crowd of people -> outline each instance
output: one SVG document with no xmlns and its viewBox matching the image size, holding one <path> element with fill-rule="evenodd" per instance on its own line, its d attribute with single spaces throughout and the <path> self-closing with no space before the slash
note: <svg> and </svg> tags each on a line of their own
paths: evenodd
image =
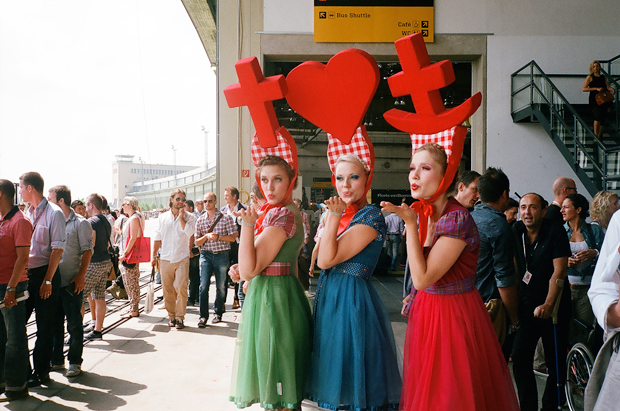
<svg viewBox="0 0 620 411">
<path fill-rule="evenodd" d="M 169 327 L 184 329 L 186 306 L 199 304 L 199 328 L 209 326 L 209 287 L 214 274 L 216 293 L 211 323 L 221 322 L 230 280 L 236 284 L 233 308 L 244 308 L 234 360 L 230 399 L 241 408 L 257 402 L 267 409 L 299 409 L 302 399 L 316 401 L 321 408 L 392 409 L 538 410 L 538 397 L 533 365 L 538 344 L 549 374 L 542 400 L 542 410 L 558 409 L 557 383 L 563 385 L 569 342 L 578 332 L 572 320 L 598 328 L 598 347 L 609 337 L 618 338 L 616 270 L 611 275 L 602 267 L 618 253 L 619 219 L 612 216 L 620 206 L 615 192 L 601 191 L 589 203 L 570 178 L 559 178 L 551 185 L 555 197 L 550 204 L 538 193 L 528 193 L 516 201 L 510 197 L 510 181 L 501 169 L 489 167 L 482 175 L 472 171 L 461 173 L 452 183 L 451 195 L 433 196 L 445 176 L 446 154 L 440 146 L 428 143 L 417 150 L 412 159 L 409 180 L 413 198 L 430 206 L 419 208 L 382 202 L 380 207 L 366 201 L 372 174 L 368 161 L 354 154 L 341 155 L 332 165 L 337 196 L 325 200 L 311 258 L 309 217 L 292 194 L 297 175 L 289 163 L 276 155 L 262 158 L 248 206 L 241 204 L 237 187 L 225 188 L 225 205 L 219 209 L 215 192 L 193 202 L 178 188 L 171 193 L 168 211 L 159 215 L 153 240 L 151 264 L 160 272 Z M 123 318 L 140 316 L 139 267 L 127 261 L 138 239 L 144 235 L 145 221 L 135 197 L 125 197 L 116 220 L 106 212 L 107 201 L 93 193 L 84 202 L 73 200 L 68 186 L 52 186 L 45 197 L 43 178 L 34 171 L 20 176 L 19 193 L 28 206 L 22 211 L 14 204 L 15 185 L 0 179 L 0 291 L 3 295 L 0 374 L 4 401 L 27 397 L 29 387 L 50 384 L 50 371 L 65 367 L 63 345 L 69 345 L 67 377 L 80 375 L 84 340 L 101 339 L 106 309 L 105 295 L 110 274 L 118 268 L 130 305 Z M 388 311 L 370 280 L 384 247 L 390 252 L 388 263 L 393 270 L 400 240 L 406 243 L 407 263 L 403 315 L 408 319 L 402 377 Z M 37 332 L 31 363 L 25 324 L 34 310 Z M 309 294 L 309 277 L 317 266 L 321 268 L 316 294 Z M 602 374 L 595 397 L 606 398 L 611 394 Z M 120 245 L 119 266 L 113 267 L 109 251 L 111 244 Z M 91 321 L 84 324 L 85 304 L 90 304 Z M 512 358 L 516 393 L 507 365 Z M 617 361 L 611 348 L 609 366 Z M 555 336 L 551 317 L 556 316 Z M 64 322 L 70 337 L 64 338 Z M 606 230 L 613 233 L 605 243 Z"/>
</svg>

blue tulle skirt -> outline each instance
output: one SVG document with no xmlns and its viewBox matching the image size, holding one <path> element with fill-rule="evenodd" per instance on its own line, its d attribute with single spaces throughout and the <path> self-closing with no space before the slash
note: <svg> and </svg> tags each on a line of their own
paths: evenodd
<svg viewBox="0 0 620 411">
<path fill-rule="evenodd" d="M 398 365 L 395 342 L 387 309 L 370 281 L 361 277 L 340 272 L 335 268 L 327 273 L 322 271 L 316 296 L 314 337 L 311 370 L 307 384 L 306 397 L 325 409 L 378 410 L 398 409 L 402 383 Z"/>
</svg>

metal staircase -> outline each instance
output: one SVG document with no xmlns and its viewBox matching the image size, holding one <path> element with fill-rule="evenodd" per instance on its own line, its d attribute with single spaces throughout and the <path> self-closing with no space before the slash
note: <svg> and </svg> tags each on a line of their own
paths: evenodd
<svg viewBox="0 0 620 411">
<path fill-rule="evenodd" d="M 511 75 L 511 114 L 514 122 L 536 122 L 541 124 L 588 191 L 592 195 L 601 190 L 620 190 L 620 136 L 618 125 L 618 93 L 615 94 L 614 109 L 610 116 L 611 121 L 606 124 L 604 133 L 600 141 L 595 135 L 592 128 L 593 121 L 589 110 L 581 110 L 569 103 L 546 74 L 540 68 L 534 60 Z M 613 88 L 620 90 L 617 80 L 620 76 L 620 55 L 612 59 L 600 63 L 608 70 L 601 70 Z"/>
</svg>

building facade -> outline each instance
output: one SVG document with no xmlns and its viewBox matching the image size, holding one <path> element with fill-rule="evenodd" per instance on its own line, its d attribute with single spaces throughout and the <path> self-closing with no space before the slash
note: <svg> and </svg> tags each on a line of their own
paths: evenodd
<svg viewBox="0 0 620 411">
<path fill-rule="evenodd" d="M 511 117 L 511 75 L 533 59 L 545 72 L 566 76 L 561 91 L 574 103 L 587 103 L 587 94 L 580 91 L 591 61 L 610 59 L 620 54 L 620 26 L 615 22 L 620 10 L 620 3 L 616 1 L 585 2 L 578 0 L 559 2 L 488 0 L 434 0 L 434 42 L 426 44 L 432 61 L 448 59 L 468 67 L 465 73 L 469 95 L 479 91 L 484 95 L 481 107 L 471 119 L 471 129 L 462 166 L 482 172 L 488 166 L 502 167 L 511 180 L 511 190 L 519 194 L 533 191 L 551 199 L 551 185 L 556 177 L 565 176 L 575 179 L 580 192 L 586 193 L 575 172 L 540 124 L 516 124 Z M 370 53 L 383 68 L 399 61 L 393 43 L 335 43 L 314 41 L 315 2 L 311 0 L 277 0 L 201 1 L 183 1 L 198 4 L 214 13 L 217 30 L 218 131 L 217 135 L 219 172 L 216 180 L 219 187 L 235 185 L 249 191 L 254 175 L 249 148 L 254 129 L 247 107 L 229 109 L 223 94 L 224 87 L 239 82 L 233 66 L 240 58 L 257 56 L 266 75 L 286 74 L 291 67 L 308 60 L 326 62 L 340 50 L 358 48 Z M 409 137 L 404 133 L 387 130 L 374 130 L 368 125 L 369 134 L 375 146 L 377 164 L 372 189 L 408 190 L 407 175 L 410 156 Z M 312 127 L 300 126 L 292 132 L 298 143 L 300 173 L 304 178 L 307 193 L 331 176 L 326 159 L 326 139 L 323 132 L 314 135 Z M 364 123 L 374 123 L 381 117 L 379 112 Z M 188 7 L 193 22 L 198 21 Z M 292 127 L 293 115 L 286 128 Z"/>
<path fill-rule="evenodd" d="M 197 169 L 197 166 L 168 165 L 160 164 L 152 164 L 134 161 L 135 156 L 131 155 L 117 155 L 112 166 L 112 178 L 113 198 L 109 200 L 111 208 L 119 208 L 123 198 L 134 191 L 140 190 L 143 185 L 147 185 L 150 181 L 169 178 L 174 184 L 175 179 L 175 175 L 180 179 L 180 174 Z"/>
</svg>

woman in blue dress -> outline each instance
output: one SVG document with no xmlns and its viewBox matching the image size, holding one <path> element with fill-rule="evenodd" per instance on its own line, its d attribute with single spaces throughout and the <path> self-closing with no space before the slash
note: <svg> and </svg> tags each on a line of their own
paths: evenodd
<svg viewBox="0 0 620 411">
<path fill-rule="evenodd" d="M 323 268 L 320 276 L 315 299 L 315 324 L 311 370 L 306 397 L 326 409 L 383 410 L 398 409 L 402 382 L 399 371 L 393 334 L 387 310 L 370 280 L 385 240 L 386 228 L 384 218 L 379 208 L 366 202 L 366 194 L 371 170 L 358 156 L 347 154 L 338 158 L 335 168 L 335 185 L 339 195 L 326 200 L 328 212 L 318 257 L 318 265 Z"/>
</svg>

